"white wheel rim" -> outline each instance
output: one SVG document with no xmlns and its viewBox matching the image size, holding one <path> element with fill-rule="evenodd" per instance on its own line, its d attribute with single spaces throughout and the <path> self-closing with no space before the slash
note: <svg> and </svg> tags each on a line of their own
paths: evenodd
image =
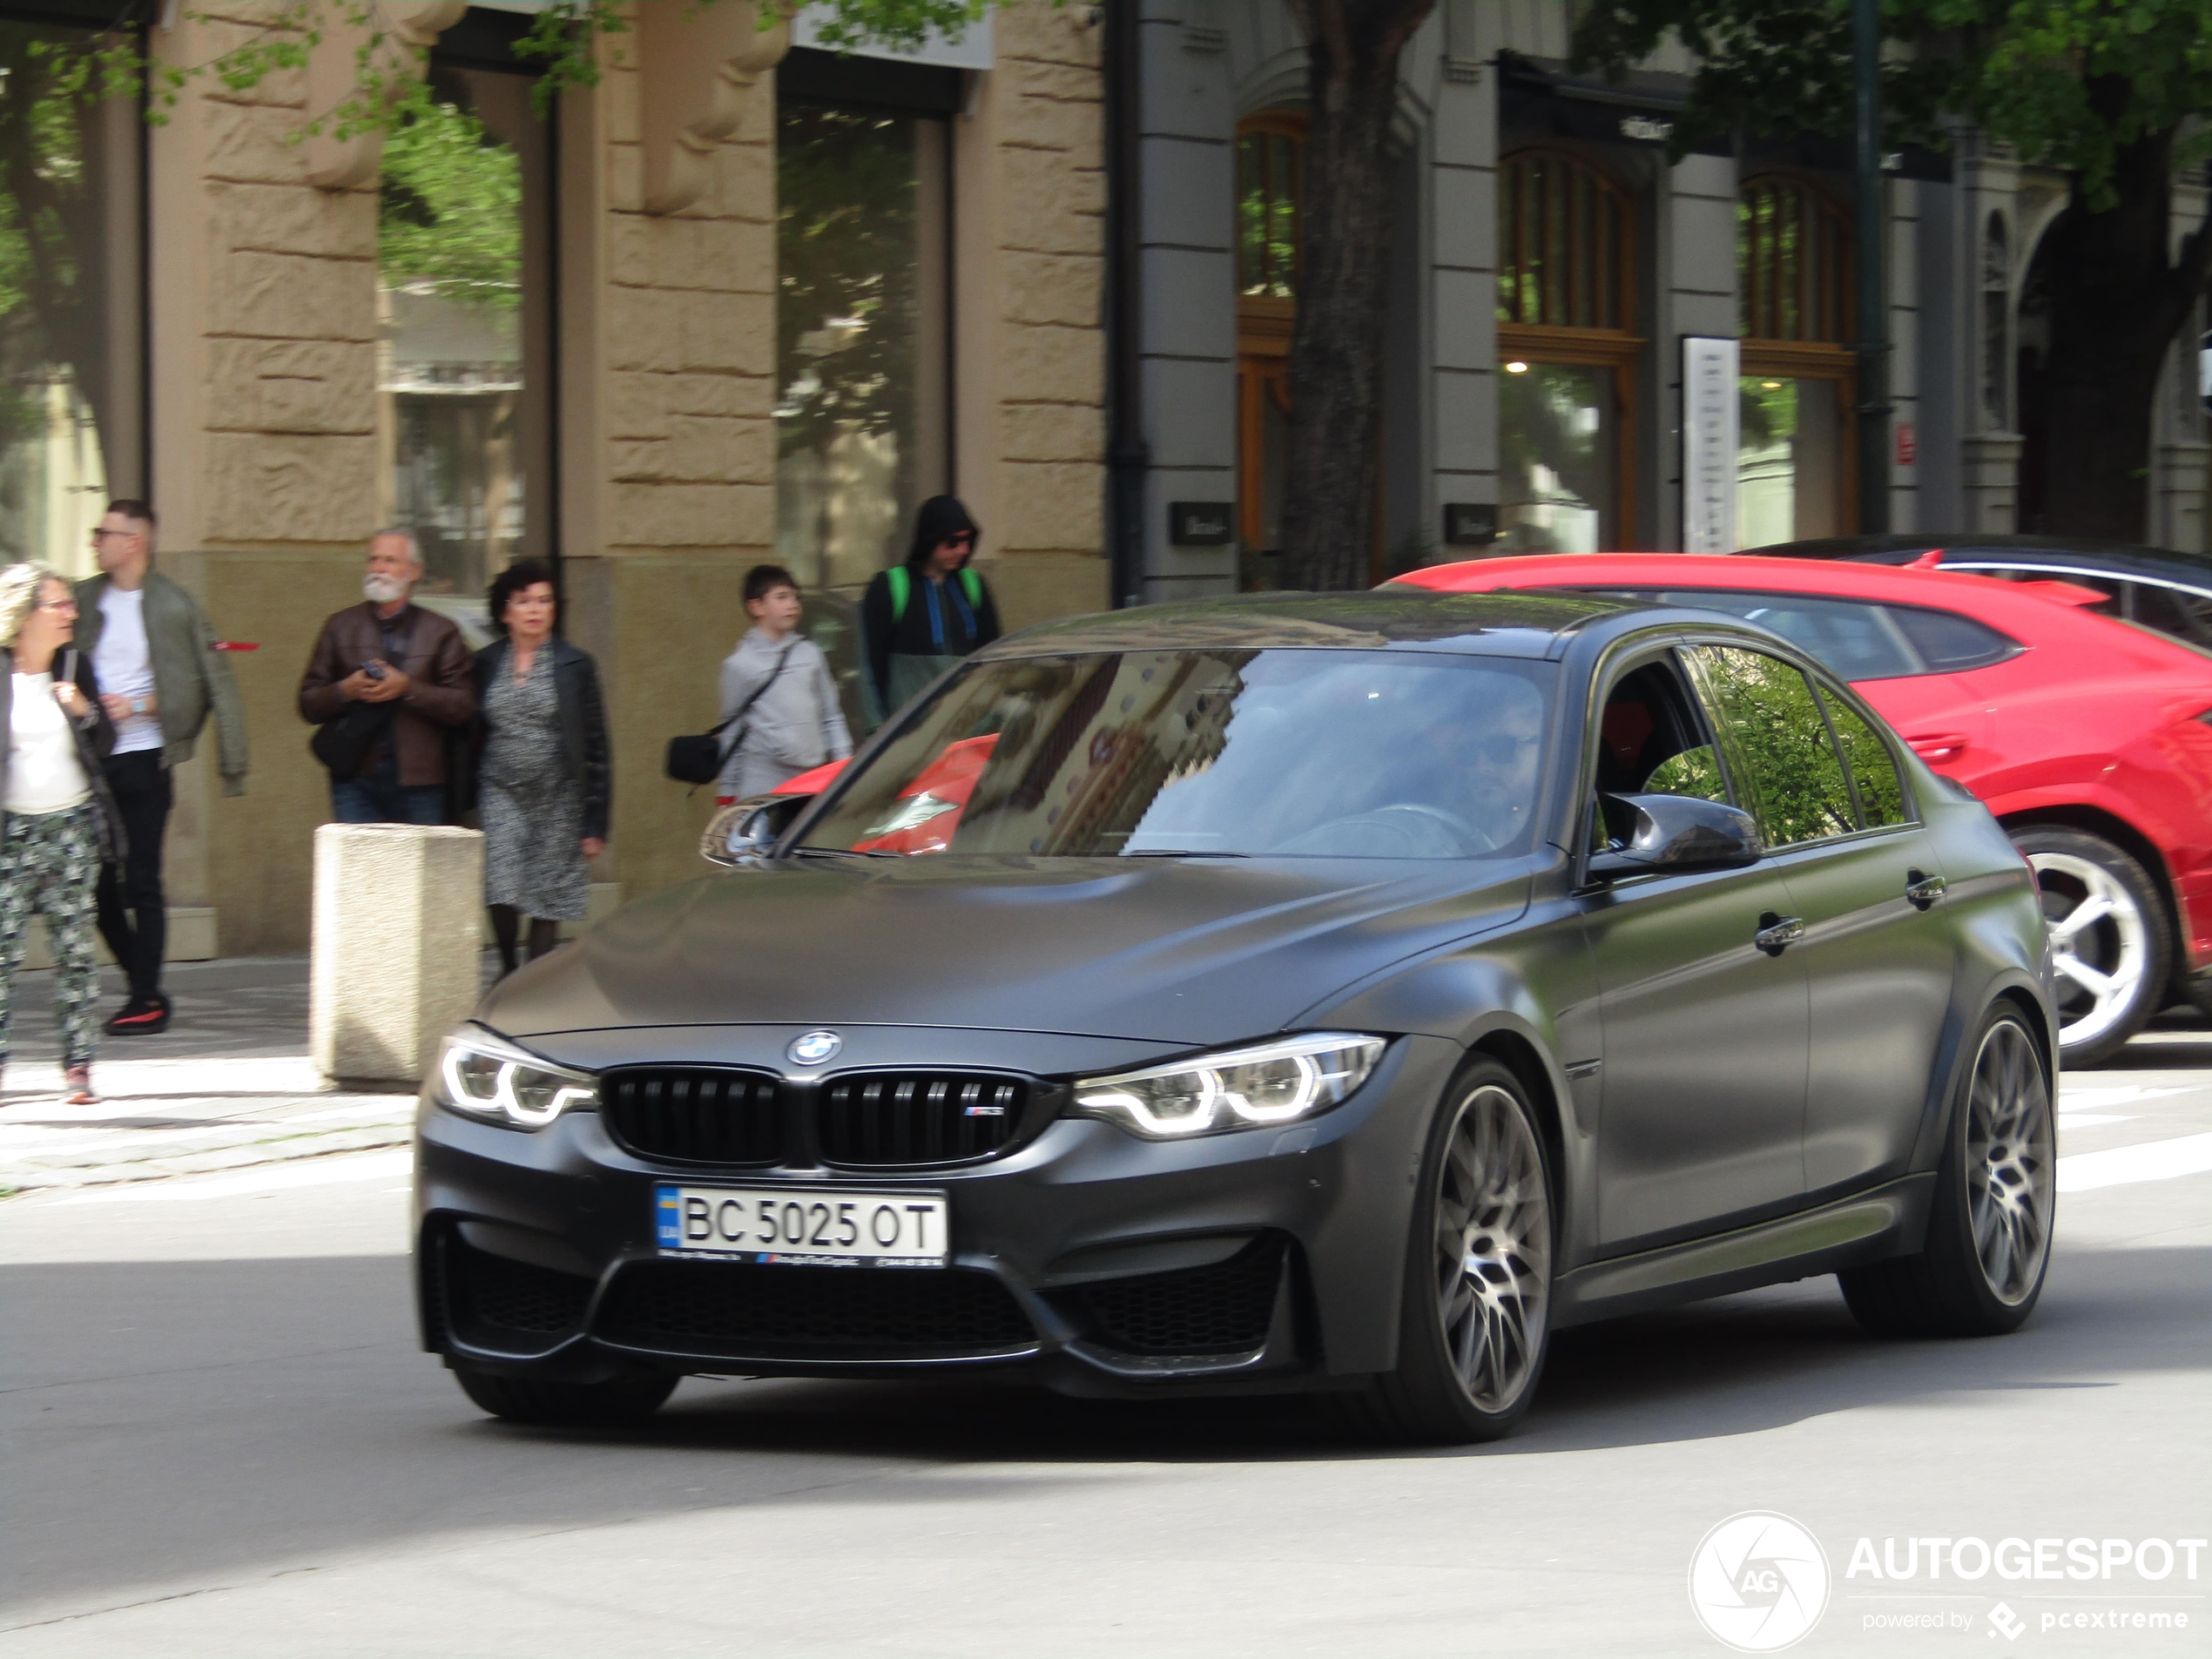
<svg viewBox="0 0 2212 1659">
<path fill-rule="evenodd" d="M 2061 1046 L 2071 1048 L 2098 1041 L 2122 1022 L 2132 1010 L 2148 967 L 2148 933 L 2142 910 L 2127 887 L 2101 865 L 2068 853 L 2037 852 L 2028 855 L 2042 885 L 2044 910 L 2049 926 L 2060 1004 Z"/>
</svg>

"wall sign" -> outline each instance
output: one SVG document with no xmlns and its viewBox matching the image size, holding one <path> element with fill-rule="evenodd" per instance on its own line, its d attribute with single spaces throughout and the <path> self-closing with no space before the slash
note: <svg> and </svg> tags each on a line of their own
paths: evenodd
<svg viewBox="0 0 2212 1659">
<path fill-rule="evenodd" d="M 1917 462 L 1917 430 L 1915 423 L 1911 421 L 1898 421 L 1895 428 L 1895 462 L 1898 467 L 1914 466 Z"/>
<path fill-rule="evenodd" d="M 1234 503 L 1179 502 L 1170 503 L 1170 543 L 1187 546 L 1224 546 L 1233 542 Z"/>
<path fill-rule="evenodd" d="M 1497 536 L 1497 509 L 1494 503 L 1465 502 L 1447 502 L 1443 505 L 1443 543 L 1449 546 L 1488 546 Z"/>
<path fill-rule="evenodd" d="M 1682 340 L 1683 439 L 1683 547 L 1686 552 L 1727 553 L 1737 549 L 1736 515 L 1737 470 L 1740 427 L 1738 341 L 1733 338 L 1685 336 Z"/>
</svg>

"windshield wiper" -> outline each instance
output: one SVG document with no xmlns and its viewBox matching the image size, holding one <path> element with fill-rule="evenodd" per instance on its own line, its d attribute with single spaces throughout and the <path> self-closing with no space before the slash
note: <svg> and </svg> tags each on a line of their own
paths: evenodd
<svg viewBox="0 0 2212 1659">
<path fill-rule="evenodd" d="M 908 855 L 885 849 L 852 849 L 801 845 L 792 849 L 792 855 L 822 855 L 846 858 L 899 859 Z"/>
<path fill-rule="evenodd" d="M 1243 852 L 1211 849 L 1163 848 L 1145 848 L 1142 849 L 1126 849 L 1115 856 L 1128 858 L 1174 858 L 1194 857 L 1219 858 L 1245 858 L 1252 855 Z"/>
</svg>

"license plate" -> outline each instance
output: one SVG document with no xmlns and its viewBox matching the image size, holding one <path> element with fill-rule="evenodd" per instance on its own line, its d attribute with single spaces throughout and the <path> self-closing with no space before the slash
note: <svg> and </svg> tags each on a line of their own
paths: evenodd
<svg viewBox="0 0 2212 1659">
<path fill-rule="evenodd" d="M 910 1191 L 855 1191 L 848 1189 L 696 1187 L 661 1184 L 656 1188 L 655 1218 L 660 1254 L 737 1260 L 762 1264 L 942 1268 L 949 1256 L 949 1206 L 943 1195 Z"/>
</svg>

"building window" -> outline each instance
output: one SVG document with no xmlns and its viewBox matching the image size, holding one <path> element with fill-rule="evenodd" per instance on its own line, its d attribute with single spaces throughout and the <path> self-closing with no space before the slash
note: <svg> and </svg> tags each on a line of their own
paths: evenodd
<svg viewBox="0 0 2212 1659">
<path fill-rule="evenodd" d="M 1536 147 L 1510 154 L 1501 164 L 1497 346 L 1500 358 L 1500 550 L 1588 552 L 1630 544 L 1631 378 L 1642 341 L 1635 335 L 1635 221 L 1625 192 L 1596 165 L 1575 152 Z"/>
<path fill-rule="evenodd" d="M 86 28 L 0 19 L 0 562 L 36 558 L 81 577 L 93 571 L 88 537 L 111 496 L 145 493 L 144 325 L 140 273 L 142 125 L 133 100 L 99 97 L 100 72 L 81 73 L 102 38 Z"/>
<path fill-rule="evenodd" d="M 529 73 L 441 51 L 433 55 L 425 106 L 386 138 L 380 192 L 379 436 L 384 455 L 380 519 L 413 530 L 425 559 L 424 593 L 474 598 L 514 558 L 555 554 L 550 481 L 552 363 L 552 136 L 532 106 Z"/>
<path fill-rule="evenodd" d="M 948 122 L 939 118 L 785 98 L 778 111 L 779 269 L 778 558 L 810 587 L 856 595 L 876 572 L 900 561 L 919 501 L 948 488 Z"/>
<path fill-rule="evenodd" d="M 2002 215 L 1993 212 L 1987 219 L 1982 250 L 1981 297 L 1982 314 L 1982 395 L 1984 426 L 1991 431 L 2004 431 L 2010 428 L 2009 381 L 2011 368 L 2010 281 L 2009 240 Z"/>
<path fill-rule="evenodd" d="M 1855 501 L 1847 485 L 1853 462 L 1854 435 L 1848 412 L 1854 395 L 1855 361 L 1848 343 L 1852 327 L 1851 250 L 1842 208 L 1814 182 L 1791 174 L 1769 173 L 1744 180 L 1737 201 L 1737 287 L 1742 339 L 1737 500 L 1737 542 L 1747 548 L 1847 533 L 1855 527 Z"/>
<path fill-rule="evenodd" d="M 1282 548 L 1281 520 L 1290 439 L 1287 361 L 1295 317 L 1302 206 L 1305 118 L 1294 111 L 1272 111 L 1245 119 L 1238 136 L 1237 266 L 1238 289 L 1238 524 L 1240 542 L 1247 555 L 1272 556 Z M 1273 577 L 1263 563 L 1245 571 L 1244 585 L 1262 585 Z"/>
</svg>

